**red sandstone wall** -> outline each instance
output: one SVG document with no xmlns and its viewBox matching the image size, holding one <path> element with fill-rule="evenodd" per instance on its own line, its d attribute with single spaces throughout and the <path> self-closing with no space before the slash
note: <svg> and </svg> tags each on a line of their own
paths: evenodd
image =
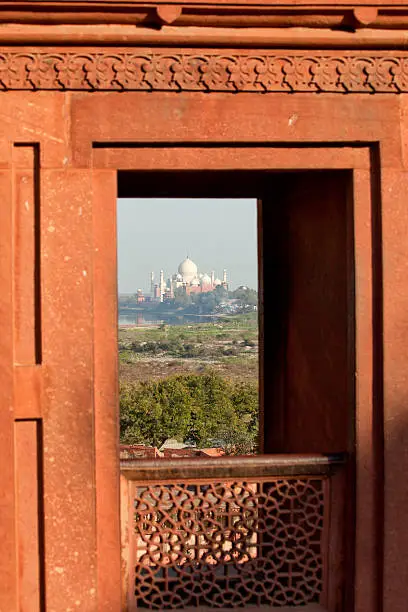
<svg viewBox="0 0 408 612">
<path fill-rule="evenodd" d="M 406 336 L 408 242 L 407 175 L 407 105 L 404 97 L 352 95 L 270 94 L 266 96 L 188 93 L 120 93 L 1 92 L 0 186 L 2 194 L 0 260 L 0 459 L 2 483 L 0 497 L 0 611 L 40 609 L 37 576 L 41 573 L 35 541 L 40 539 L 44 520 L 46 603 L 49 612 L 71 609 L 87 611 L 120 610 L 120 575 L 115 404 L 116 400 L 114 211 L 117 167 L 143 169 L 236 169 L 351 168 L 353 172 L 356 272 L 356 430 L 358 469 L 357 476 L 356 611 L 375 610 L 379 584 L 377 571 L 384 557 L 384 612 L 405 612 L 408 569 L 405 514 L 408 492 L 403 475 L 408 467 L 407 442 L 408 358 Z M 197 148 L 159 149 L 99 149 L 92 155 L 92 141 L 197 142 Z M 40 274 L 32 284 L 37 239 L 41 244 Z M 32 479 L 37 469 L 42 473 L 39 501 L 33 488 Z M 40 527 L 25 517 L 39 503 Z M 385 523 L 384 551 L 381 547 L 381 511 L 383 500 Z M 39 146 L 40 172 L 35 171 L 33 145 Z M 40 218 L 33 217 L 32 206 L 39 197 Z M 44 461 L 35 462 L 38 436 Z M 384 498 L 382 498 L 382 443 L 384 439 Z M 225 142 L 226 148 L 207 148 L 210 142 Z M 14 143 L 28 144 L 26 151 L 15 151 Z M 385 329 L 381 330 L 381 291 Z M 384 368 L 384 405 L 382 401 L 382 364 Z M 287 143 L 275 150 L 275 143 Z"/>
</svg>

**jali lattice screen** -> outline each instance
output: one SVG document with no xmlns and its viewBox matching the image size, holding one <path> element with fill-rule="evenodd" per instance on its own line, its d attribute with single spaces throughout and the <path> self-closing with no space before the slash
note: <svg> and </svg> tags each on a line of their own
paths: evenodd
<svg viewBox="0 0 408 612">
<path fill-rule="evenodd" d="M 267 605 L 272 606 L 300 606 L 321 601 L 324 588 L 328 521 L 327 514 L 329 479 L 320 476 L 234 482 L 191 482 L 135 485 L 133 491 L 134 524 L 130 540 L 134 593 L 133 607 L 148 609 L 180 609 L 188 607 L 224 608 Z"/>
</svg>

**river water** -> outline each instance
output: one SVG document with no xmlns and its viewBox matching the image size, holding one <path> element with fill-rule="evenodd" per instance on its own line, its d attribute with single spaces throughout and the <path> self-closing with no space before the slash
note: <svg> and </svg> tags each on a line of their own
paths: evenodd
<svg viewBox="0 0 408 612">
<path fill-rule="evenodd" d="M 129 310 L 119 310 L 119 326 L 129 326 L 142 327 L 155 326 L 163 324 L 172 325 L 182 325 L 189 324 L 206 323 L 215 321 L 218 317 L 213 315 L 193 315 L 165 313 L 153 313 L 137 311 L 130 312 Z"/>
</svg>

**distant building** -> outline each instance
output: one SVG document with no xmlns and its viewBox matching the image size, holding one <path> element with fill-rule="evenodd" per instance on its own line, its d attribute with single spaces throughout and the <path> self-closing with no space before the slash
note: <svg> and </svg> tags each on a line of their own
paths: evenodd
<svg viewBox="0 0 408 612">
<path fill-rule="evenodd" d="M 180 458 L 203 457 L 211 458 L 222 456 L 225 454 L 222 448 L 215 447 L 199 449 L 195 447 L 169 439 L 159 448 L 146 445 L 120 445 L 120 460 L 123 464 L 129 462 L 139 459 L 157 459 Z"/>
<path fill-rule="evenodd" d="M 156 458 L 160 458 L 163 456 L 156 447 L 149 446 L 143 445 L 124 445 L 120 444 L 120 459 L 122 462 L 136 460 L 134 459 Z"/>
<path fill-rule="evenodd" d="M 166 282 L 164 279 L 164 272 L 160 269 L 160 278 L 159 283 L 154 284 L 155 272 L 150 272 L 150 283 L 152 295 L 154 299 L 162 301 L 173 298 L 176 288 L 183 288 L 187 294 L 210 292 L 216 289 L 217 286 L 222 286 L 228 290 L 227 273 L 227 269 L 223 270 L 222 280 L 215 276 L 215 272 L 207 273 L 199 273 L 197 265 L 187 256 L 178 267 L 178 271 L 170 276 Z"/>
</svg>

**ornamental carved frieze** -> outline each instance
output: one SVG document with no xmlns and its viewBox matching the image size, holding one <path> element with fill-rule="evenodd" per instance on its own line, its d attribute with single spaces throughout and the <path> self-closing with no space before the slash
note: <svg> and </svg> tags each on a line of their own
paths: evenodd
<svg viewBox="0 0 408 612">
<path fill-rule="evenodd" d="M 135 52 L 126 51 L 86 52 L 14 52 L 0 53 L 0 90 L 65 90 L 134 91 L 251 92 L 267 93 L 272 92 L 391 93 L 408 92 L 408 54 L 383 55 L 367 52 L 356 54 L 338 52 L 330 55 L 322 53 L 236 52 L 144 52 L 139 50 Z"/>
</svg>

